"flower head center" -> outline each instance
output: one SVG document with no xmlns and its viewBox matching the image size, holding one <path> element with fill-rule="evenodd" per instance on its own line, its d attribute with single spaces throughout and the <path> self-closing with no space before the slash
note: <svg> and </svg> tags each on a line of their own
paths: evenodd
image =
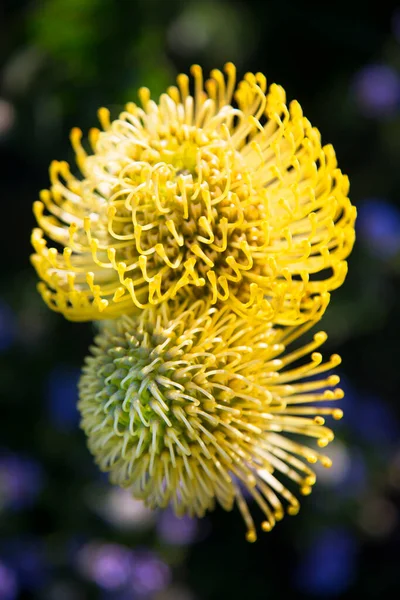
<svg viewBox="0 0 400 600">
<path fill-rule="evenodd" d="M 198 175 L 197 170 L 198 148 L 194 140 L 187 140 L 182 143 L 180 143 L 177 137 L 171 137 L 167 140 L 162 140 L 167 143 L 160 144 L 159 150 L 161 161 L 171 165 L 176 168 L 176 175 L 178 176 L 182 174 L 187 175 L 192 175 L 193 179 L 196 179 Z"/>
</svg>

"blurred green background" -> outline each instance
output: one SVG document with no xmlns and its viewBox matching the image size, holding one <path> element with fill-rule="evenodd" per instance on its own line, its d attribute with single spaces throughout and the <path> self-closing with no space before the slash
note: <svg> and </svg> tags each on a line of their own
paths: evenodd
<svg viewBox="0 0 400 600">
<path fill-rule="evenodd" d="M 392 3 L 337 2 L 188 0 L 3 0 L 0 16 L 0 166 L 2 267 L 0 277 L 0 425 L 0 600 L 32 598 L 42 600 L 204 600 L 289 598 L 378 598 L 399 593 L 400 535 L 400 410 L 399 406 L 400 272 L 400 10 Z M 31 227 L 35 226 L 30 206 L 48 182 L 47 168 L 52 159 L 74 160 L 67 137 L 72 126 L 86 130 L 96 124 L 96 109 L 103 104 L 116 116 L 125 102 L 136 99 L 136 88 L 146 85 L 155 97 L 195 61 L 207 71 L 229 60 L 236 63 L 241 76 L 248 70 L 264 72 L 270 82 L 282 83 L 291 99 L 298 98 L 308 119 L 321 130 L 324 142 L 334 144 L 341 169 L 351 177 L 351 197 L 358 210 L 357 239 L 345 285 L 336 292 L 322 324 L 330 336 L 324 353 L 339 352 L 344 359 L 338 373 L 343 377 L 345 418 L 337 426 L 337 439 L 327 448 L 335 466 L 322 472 L 312 495 L 304 499 L 299 516 L 287 518 L 252 546 L 245 542 L 241 516 L 218 509 L 203 520 L 175 519 L 170 512 L 150 513 L 121 490 L 111 488 L 95 467 L 88 452 L 75 406 L 78 374 L 93 335 L 92 324 L 72 324 L 46 309 L 35 290 L 36 277 L 29 263 Z"/>
</svg>

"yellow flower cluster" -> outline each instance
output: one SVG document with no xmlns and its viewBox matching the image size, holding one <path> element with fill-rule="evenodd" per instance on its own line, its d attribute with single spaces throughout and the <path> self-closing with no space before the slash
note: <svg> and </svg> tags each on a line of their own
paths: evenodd
<svg viewBox="0 0 400 600">
<path fill-rule="evenodd" d="M 338 168 L 332 146 L 321 146 L 320 133 L 306 120 L 298 103 L 285 104 L 285 91 L 275 84 L 268 89 L 263 74 L 247 74 L 235 92 L 236 108 L 230 104 L 235 89 L 235 67 L 226 64 L 227 81 L 219 70 L 213 71 L 204 91 L 201 67 L 193 67 L 195 94 L 190 96 L 188 77 L 180 74 L 177 87 L 171 87 L 156 105 L 147 89 L 140 89 L 141 107 L 131 103 L 112 124 L 105 107 L 98 112 L 103 131 L 92 129 L 89 138 L 94 154 L 87 155 L 81 144 L 81 132 L 74 128 L 71 138 L 83 179 L 74 178 L 66 162 L 53 162 L 50 169 L 51 186 L 33 206 L 39 228 L 33 231 L 33 263 L 42 281 L 39 290 L 50 307 L 72 320 L 109 319 L 188 294 L 198 297 L 210 296 L 212 303 L 225 302 L 238 314 L 261 313 L 278 324 L 293 325 L 322 316 L 329 299 L 329 291 L 341 285 L 348 269 L 345 261 L 354 243 L 355 210 L 348 198 L 348 180 Z M 55 241 L 62 250 L 47 246 L 45 235 Z"/>
<path fill-rule="evenodd" d="M 255 527 L 240 488 L 246 487 L 266 516 L 262 528 L 267 532 L 284 513 L 283 498 L 294 515 L 300 506 L 292 493 L 279 480 L 280 473 L 299 485 L 302 492 L 308 494 L 316 476 L 304 462 L 330 461 L 285 433 L 314 437 L 322 447 L 334 437 L 321 415 L 341 416 L 340 410 L 312 404 L 341 397 L 337 375 L 315 380 L 315 376 L 339 364 L 337 355 L 325 364 L 316 349 L 327 337 L 321 332 L 302 348 L 286 352 L 286 348 L 321 317 L 329 303 L 330 291 L 341 285 L 347 273 L 346 259 L 354 243 L 355 209 L 348 199 L 349 180 L 338 170 L 333 146 L 322 146 L 319 131 L 312 127 L 295 100 L 287 106 L 284 89 L 277 85 L 268 86 L 264 75 L 247 73 L 237 86 L 235 66 L 228 62 L 224 73 L 214 69 L 206 82 L 198 64 L 192 67 L 193 83 L 182 73 L 156 104 L 145 87 L 139 90 L 140 106 L 132 103 L 112 123 L 107 108 L 99 109 L 100 129 L 90 130 L 91 155 L 83 147 L 81 130 L 73 129 L 71 139 L 82 178 L 75 178 L 66 162 L 53 162 L 50 168 L 51 188 L 43 191 L 33 208 L 38 224 L 31 237 L 35 252 L 31 259 L 41 279 L 39 290 L 49 307 L 74 321 L 104 320 L 81 377 L 79 406 L 91 449 L 101 469 L 109 471 L 111 482 L 131 488 L 133 495 L 154 508 L 172 503 L 177 513 L 202 515 L 218 501 L 228 511 L 236 501 L 245 521 L 250 542 L 256 539 Z M 46 238 L 57 245 L 49 248 Z"/>
</svg>

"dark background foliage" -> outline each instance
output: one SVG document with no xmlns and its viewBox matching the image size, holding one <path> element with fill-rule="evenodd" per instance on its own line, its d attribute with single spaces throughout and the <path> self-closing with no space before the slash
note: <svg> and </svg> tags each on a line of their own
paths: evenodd
<svg viewBox="0 0 400 600">
<path fill-rule="evenodd" d="M 0 443 L 0 599 L 84 600 L 93 599 L 218 600 L 228 598 L 355 598 L 373 599 L 399 593 L 400 531 L 400 430 L 398 346 L 400 327 L 400 10 L 389 3 L 275 1 L 171 0 L 7 0 L 0 12 L 0 183 L 1 200 L 0 349 L 1 438 Z M 36 277 L 29 263 L 29 235 L 34 223 L 30 205 L 48 182 L 47 166 L 52 159 L 73 160 L 67 134 L 75 124 L 85 130 L 96 124 L 96 109 L 107 105 L 115 116 L 126 101 L 135 100 L 138 86 L 149 86 L 155 97 L 194 61 L 208 70 L 234 60 L 240 73 L 259 70 L 286 88 L 289 99 L 298 98 L 308 118 L 335 147 L 342 170 L 350 175 L 352 200 L 358 208 L 357 239 L 346 284 L 335 293 L 322 325 L 330 335 L 325 352 L 341 353 L 345 417 L 337 426 L 337 438 L 328 449 L 335 466 L 320 473 L 320 481 L 296 518 L 287 517 L 272 533 L 262 535 L 255 545 L 246 544 L 241 516 L 217 510 L 200 522 L 176 519 L 168 512 L 151 514 L 119 490 L 110 488 L 105 477 L 98 473 L 88 452 L 75 406 L 78 374 L 94 332 L 91 324 L 72 324 L 46 309 L 35 290 Z"/>
</svg>

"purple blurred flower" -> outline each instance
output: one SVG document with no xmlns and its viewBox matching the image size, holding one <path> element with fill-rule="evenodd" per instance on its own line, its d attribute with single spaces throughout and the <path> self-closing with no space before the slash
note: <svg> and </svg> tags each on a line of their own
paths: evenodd
<svg viewBox="0 0 400 600">
<path fill-rule="evenodd" d="M 13 600 L 17 597 L 18 589 L 17 578 L 14 571 L 0 561 L 0 600 Z"/>
<path fill-rule="evenodd" d="M 135 556 L 133 566 L 133 589 L 140 594 L 152 594 L 166 588 L 169 584 L 171 580 L 171 575 L 169 567 L 166 564 L 150 551 L 144 550 L 139 552 L 135 552 Z"/>
<path fill-rule="evenodd" d="M 351 584 L 355 575 L 356 567 L 357 544 L 355 538 L 347 531 L 343 529 L 329 529 L 318 535 L 311 546 L 303 551 L 296 575 L 297 587 L 307 594 L 318 596 L 336 596 L 346 591 Z"/>
<path fill-rule="evenodd" d="M 360 205 L 358 209 L 357 230 L 361 238 L 374 254 L 383 258 L 389 258 L 400 252 L 400 211 L 397 207 L 383 199 L 378 199 L 372 198 L 366 200 Z"/>
<path fill-rule="evenodd" d="M 157 525 L 158 536 L 165 542 L 169 544 L 186 545 L 194 542 L 197 537 L 198 529 L 198 523 L 196 519 L 185 516 L 180 518 L 175 515 L 171 509 L 167 509 L 160 512 Z"/>
<path fill-rule="evenodd" d="M 123 546 L 116 544 L 89 543 L 82 548 L 78 554 L 78 564 L 80 569 L 87 578 L 93 581 L 102 588 L 110 590 L 116 590 L 125 586 L 131 581 L 132 575 L 132 569 L 133 553 L 128 549 Z"/>
<path fill-rule="evenodd" d="M 23 508 L 32 504 L 41 490 L 43 485 L 43 473 L 39 464 L 31 458 L 22 457 L 11 453 L 2 453 L 0 456 L 0 507 L 10 508 L 16 510 Z"/>
<path fill-rule="evenodd" d="M 77 385 L 80 375 L 79 369 L 64 365 L 60 365 L 51 371 L 48 381 L 47 393 L 48 405 L 50 416 L 53 422 L 58 428 L 63 429 L 75 428 L 79 422 L 79 413 L 76 406 L 78 397 L 77 390 Z"/>
<path fill-rule="evenodd" d="M 12 345 L 14 341 L 16 333 L 16 327 L 15 316 L 12 310 L 4 301 L 0 299 L 0 352 L 9 349 Z"/>
<path fill-rule="evenodd" d="M 86 577 L 94 582 L 103 590 L 119 592 L 130 591 L 131 595 L 136 592 L 141 597 L 164 589 L 170 582 L 170 571 L 167 565 L 154 554 L 147 550 L 133 551 L 119 544 L 105 544 L 97 542 L 93 542 L 83 546 L 78 553 L 77 561 L 79 569 Z"/>
<path fill-rule="evenodd" d="M 374 117 L 388 116 L 392 115 L 398 110 L 400 102 L 400 76 L 394 69 L 387 65 L 383 64 L 373 64 L 365 67 L 356 74 L 353 81 L 353 89 L 356 101 L 361 111 L 365 116 Z"/>
</svg>

